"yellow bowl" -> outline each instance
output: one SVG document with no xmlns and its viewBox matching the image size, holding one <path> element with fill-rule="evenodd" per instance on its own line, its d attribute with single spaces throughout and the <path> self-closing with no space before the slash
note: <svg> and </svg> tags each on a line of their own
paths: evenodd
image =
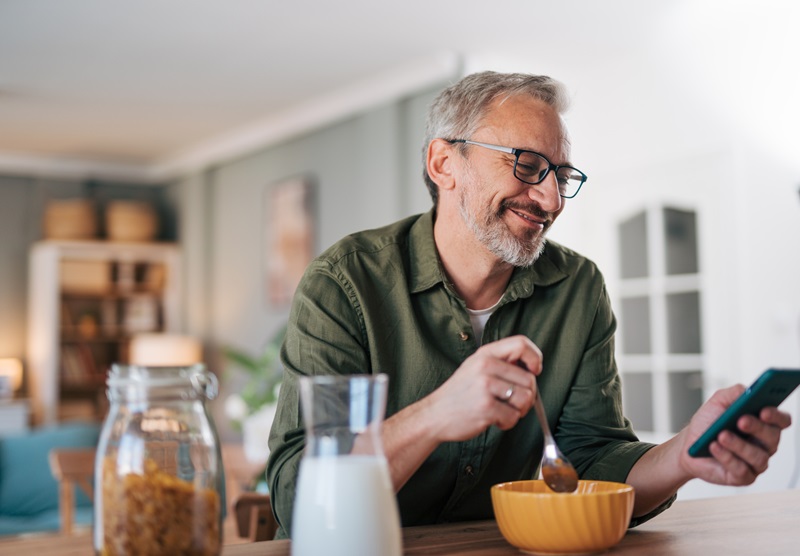
<svg viewBox="0 0 800 556">
<path fill-rule="evenodd" d="M 506 482 L 491 487 L 491 496 L 496 519 L 501 533 L 509 543 L 526 552 L 537 554 L 584 554 L 606 550 L 620 541 L 626 533 L 633 511 L 634 489 L 628 484 L 600 481 L 580 481 L 576 492 L 567 494 L 553 492 L 540 480 Z"/>
</svg>

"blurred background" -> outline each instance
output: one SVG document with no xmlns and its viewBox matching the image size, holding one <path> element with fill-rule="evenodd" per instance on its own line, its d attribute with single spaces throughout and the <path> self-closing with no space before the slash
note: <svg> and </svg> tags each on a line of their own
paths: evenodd
<svg viewBox="0 0 800 556">
<path fill-rule="evenodd" d="M 642 438 L 659 441 L 671 436 L 715 389 L 737 382 L 749 383 L 767 367 L 800 367 L 800 45 L 798 4 L 774 0 L 711 0 L 644 2 L 633 0 L 513 0 L 492 4 L 470 0 L 382 4 L 361 0 L 287 2 L 186 0 L 111 3 L 98 0 L 5 0 L 0 3 L 0 360 L 8 360 L 6 406 L 17 403 L 22 429 L 75 418 L 103 418 L 103 377 L 109 362 L 136 359 L 147 334 L 174 340 L 149 349 L 204 360 L 220 378 L 223 391 L 213 407 L 223 439 L 238 443 L 247 418 L 272 403 L 278 365 L 273 355 L 287 317 L 297 258 L 316 255 L 344 235 L 428 210 L 431 202 L 420 176 L 425 111 L 436 93 L 465 74 L 486 69 L 548 74 L 566 83 L 574 102 L 567 116 L 575 162 L 590 178 L 551 231 L 551 237 L 594 259 L 604 272 L 620 324 L 618 355 L 628 415 Z M 796 487 L 800 462 L 800 426 L 789 430 L 768 472 L 749 488 L 736 490 L 689 483 L 683 498 Z M 784 405 L 800 422 L 800 400 L 796 393 Z M 267 382 L 271 392 L 252 391 Z"/>
</svg>

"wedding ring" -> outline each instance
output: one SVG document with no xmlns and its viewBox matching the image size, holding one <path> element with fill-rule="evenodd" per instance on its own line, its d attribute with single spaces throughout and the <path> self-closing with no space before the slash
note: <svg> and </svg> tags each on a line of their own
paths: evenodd
<svg viewBox="0 0 800 556">
<path fill-rule="evenodd" d="M 514 392 L 514 388 L 512 384 L 505 392 L 503 398 L 504 401 L 508 401 L 512 396 Z"/>
</svg>

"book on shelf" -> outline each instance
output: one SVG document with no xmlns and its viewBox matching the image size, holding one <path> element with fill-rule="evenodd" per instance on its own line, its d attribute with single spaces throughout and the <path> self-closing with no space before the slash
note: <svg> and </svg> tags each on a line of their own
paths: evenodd
<svg viewBox="0 0 800 556">
<path fill-rule="evenodd" d="M 162 292 L 165 286 L 167 278 L 167 270 L 164 264 L 157 263 L 147 264 L 145 268 L 142 284 L 144 290 L 149 292 L 158 293 Z"/>
<path fill-rule="evenodd" d="M 79 384 L 86 381 L 87 377 L 76 346 L 67 345 L 61 347 L 61 375 L 64 382 L 70 384 Z"/>
<path fill-rule="evenodd" d="M 75 345 L 66 345 L 62 346 L 61 358 L 62 378 L 67 384 L 78 385 L 89 383 L 95 378 L 97 372 L 94 357 L 89 346 L 83 343 Z"/>
<path fill-rule="evenodd" d="M 80 354 L 82 364 L 84 372 L 88 379 L 92 379 L 97 375 L 97 367 L 94 356 L 89 346 L 84 343 L 79 343 L 77 347 Z"/>
<path fill-rule="evenodd" d="M 69 304 L 62 299 L 60 303 L 60 324 L 62 328 L 66 330 L 71 330 L 75 325 L 75 321 L 73 317 L 70 309 Z"/>
<path fill-rule="evenodd" d="M 101 327 L 104 334 L 108 336 L 115 336 L 119 331 L 119 314 L 117 301 L 115 299 L 107 298 L 102 301 L 101 310 Z"/>
<path fill-rule="evenodd" d="M 118 261 L 116 264 L 116 274 L 115 285 L 118 292 L 123 293 L 128 293 L 134 291 L 136 286 L 136 263 L 132 261 Z"/>
<path fill-rule="evenodd" d="M 132 334 L 140 332 L 149 332 L 156 331 L 159 326 L 159 299 L 153 295 L 147 294 L 142 294 L 133 296 L 126 300 L 123 325 L 125 332 Z"/>
</svg>

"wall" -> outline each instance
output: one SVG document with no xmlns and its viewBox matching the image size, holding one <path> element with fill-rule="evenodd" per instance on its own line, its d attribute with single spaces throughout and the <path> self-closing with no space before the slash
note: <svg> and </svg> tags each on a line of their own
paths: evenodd
<svg viewBox="0 0 800 556">
<path fill-rule="evenodd" d="M 284 322 L 288 313 L 288 306 L 271 306 L 265 294 L 265 259 L 269 256 L 264 241 L 269 187 L 283 180 L 299 176 L 307 177 L 315 185 L 316 249 L 317 254 L 348 233 L 384 225 L 407 215 L 428 210 L 432 203 L 421 178 L 420 161 L 425 113 L 436 92 L 437 88 L 395 103 L 388 104 L 234 161 L 185 178 L 176 184 L 182 210 L 181 223 L 187 278 L 186 290 L 189 331 L 205 338 L 208 359 L 216 373 L 224 377 L 221 401 L 215 405 L 215 412 L 221 413 L 221 403 L 229 392 L 235 392 L 243 377 L 229 370 L 219 351 L 223 346 L 233 346 L 255 354 Z M 232 435 L 221 415 L 217 420 L 224 437 Z"/>
<path fill-rule="evenodd" d="M 37 192 L 28 179 L 16 177 L 0 177 L 0 357 L 23 357 L 25 348 L 26 307 L 27 275 L 27 247 L 37 235 L 36 230 L 31 224 L 34 220 L 34 209 Z"/>
</svg>

